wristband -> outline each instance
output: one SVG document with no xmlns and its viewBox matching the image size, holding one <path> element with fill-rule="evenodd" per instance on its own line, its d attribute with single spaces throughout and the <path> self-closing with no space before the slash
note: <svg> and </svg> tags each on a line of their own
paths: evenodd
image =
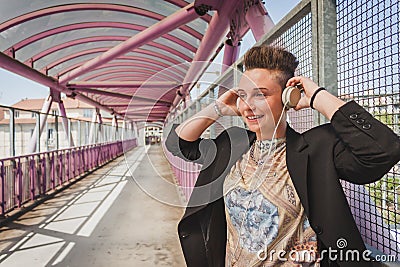
<svg viewBox="0 0 400 267">
<path fill-rule="evenodd" d="M 314 109 L 313 104 L 314 101 L 316 96 L 320 91 L 325 90 L 327 90 L 323 87 L 321 87 L 317 89 L 313 94 L 310 101 L 310 106 L 313 110 Z"/>
<path fill-rule="evenodd" d="M 215 99 L 214 104 L 214 109 L 216 113 L 218 116 L 218 117 L 222 117 L 223 115 L 221 112 L 221 111 L 217 104 L 217 102 Z"/>
</svg>

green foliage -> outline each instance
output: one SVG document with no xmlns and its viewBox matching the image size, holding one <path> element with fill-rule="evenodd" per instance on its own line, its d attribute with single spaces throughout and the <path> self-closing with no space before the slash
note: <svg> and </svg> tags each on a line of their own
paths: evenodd
<svg viewBox="0 0 400 267">
<path fill-rule="evenodd" d="M 377 208 L 382 214 L 387 224 L 400 224 L 400 195 L 399 197 L 400 189 L 400 176 L 396 172 L 393 176 L 393 173 L 388 173 L 385 177 L 378 181 L 372 184 L 366 185 L 366 187 Z M 396 194 L 397 196 L 397 211 L 396 208 Z M 382 200 L 385 199 L 386 203 Z"/>
</svg>

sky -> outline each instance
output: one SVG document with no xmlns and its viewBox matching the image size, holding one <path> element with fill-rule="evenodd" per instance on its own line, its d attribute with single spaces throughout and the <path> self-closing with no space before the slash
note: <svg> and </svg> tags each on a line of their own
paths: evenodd
<svg viewBox="0 0 400 267">
<path fill-rule="evenodd" d="M 15 74 L 9 72 L 1 68 L 0 69 L 0 105 L 10 106 L 25 98 L 45 98 L 49 92 L 48 88 Z M 283 1 L 273 0 L 265 0 L 265 5 L 273 21 L 276 23 L 290 11 L 295 6 L 301 1 L 299 0 L 287 0 Z M 243 39 L 241 50 L 241 54 L 255 43 L 254 39 L 250 33 Z M 219 57 L 215 60 L 221 60 Z"/>
</svg>

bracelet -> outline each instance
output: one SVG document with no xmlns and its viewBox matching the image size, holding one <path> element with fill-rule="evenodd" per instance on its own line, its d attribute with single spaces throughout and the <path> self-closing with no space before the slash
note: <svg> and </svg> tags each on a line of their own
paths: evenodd
<svg viewBox="0 0 400 267">
<path fill-rule="evenodd" d="M 310 106 L 313 110 L 314 109 L 313 104 L 316 96 L 320 91 L 325 90 L 327 90 L 323 87 L 319 87 L 313 94 L 310 101 Z"/>
<path fill-rule="evenodd" d="M 221 111 L 217 104 L 217 102 L 215 99 L 214 103 L 214 107 L 215 113 L 219 116 L 217 117 L 222 117 L 223 115 L 221 112 Z"/>
</svg>

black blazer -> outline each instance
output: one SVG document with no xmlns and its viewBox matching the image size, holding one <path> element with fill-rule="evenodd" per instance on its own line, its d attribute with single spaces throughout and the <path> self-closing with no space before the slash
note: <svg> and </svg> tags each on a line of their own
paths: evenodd
<svg viewBox="0 0 400 267">
<path fill-rule="evenodd" d="M 302 134 L 296 132 L 288 126 L 286 134 L 286 158 L 288 170 L 311 226 L 317 235 L 320 249 L 328 248 L 337 249 L 337 239 L 345 238 L 348 246 L 343 249 L 343 256 L 347 250 L 357 249 L 361 253 L 366 249 L 350 210 L 339 180 L 343 179 L 357 184 L 367 184 L 378 180 L 396 163 L 400 160 L 400 139 L 387 126 L 374 118 L 353 100 L 341 107 L 333 116 L 330 123 L 316 127 Z M 182 139 L 177 136 L 174 125 L 166 140 L 166 147 L 174 155 L 203 165 L 184 215 L 178 226 L 179 237 L 187 266 L 225 266 L 226 232 L 227 232 L 222 189 L 224 180 L 233 165 L 249 148 L 256 138 L 255 133 L 238 127 L 232 127 L 224 131 L 215 139 L 201 139 L 191 142 Z M 367 262 L 348 262 L 328 263 L 326 256 L 321 266 L 369 266 L 373 266 Z"/>
</svg>

